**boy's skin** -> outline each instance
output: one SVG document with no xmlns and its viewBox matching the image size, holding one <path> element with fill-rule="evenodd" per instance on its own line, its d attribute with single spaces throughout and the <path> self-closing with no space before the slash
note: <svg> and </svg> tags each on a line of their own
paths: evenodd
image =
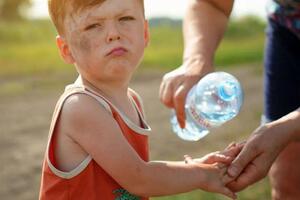
<svg viewBox="0 0 300 200">
<path fill-rule="evenodd" d="M 122 134 L 118 125 L 111 115 L 92 98 L 83 94 L 75 94 L 68 98 L 63 107 L 55 131 L 57 167 L 63 171 L 70 171 L 77 166 L 89 155 L 109 174 L 123 187 L 131 193 L 140 196 L 160 196 L 190 191 L 196 189 L 203 189 L 208 191 L 221 193 L 235 199 L 235 194 L 225 187 L 226 183 L 222 180 L 226 171 L 227 166 L 240 151 L 241 146 L 231 146 L 223 152 L 213 153 L 201 159 L 194 160 L 187 156 L 184 162 L 153 161 L 147 162 L 141 159 Z M 143 57 L 144 49 L 149 41 L 148 24 L 144 17 L 143 9 L 139 0 L 108 0 L 99 5 L 85 9 L 66 17 L 64 24 L 64 33 L 57 37 L 57 43 L 62 57 L 67 63 L 75 65 L 83 84 L 90 87 L 108 99 L 135 124 L 140 124 L 139 117 L 129 98 L 128 85 L 132 75 Z"/>
</svg>

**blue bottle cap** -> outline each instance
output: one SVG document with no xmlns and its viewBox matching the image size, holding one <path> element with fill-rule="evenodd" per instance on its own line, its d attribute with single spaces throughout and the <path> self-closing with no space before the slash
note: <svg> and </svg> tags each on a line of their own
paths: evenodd
<svg viewBox="0 0 300 200">
<path fill-rule="evenodd" d="M 226 82 L 221 84 L 220 86 L 219 84 L 218 90 L 218 94 L 221 99 L 225 101 L 230 101 L 234 99 L 237 95 L 237 90 L 238 92 L 236 84 L 233 82 L 226 81 Z"/>
</svg>

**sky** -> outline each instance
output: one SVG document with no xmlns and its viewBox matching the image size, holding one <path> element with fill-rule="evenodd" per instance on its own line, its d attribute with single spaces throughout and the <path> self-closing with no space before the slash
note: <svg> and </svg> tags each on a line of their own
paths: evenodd
<svg viewBox="0 0 300 200">
<path fill-rule="evenodd" d="M 182 18 L 184 14 L 187 5 L 186 0 L 145 0 L 145 10 L 147 18 L 157 17 L 161 17 Z M 266 17 L 265 9 L 265 5 L 268 0 L 235 0 L 233 12 L 233 16 L 241 16 L 250 14 L 257 15 L 261 17 Z M 33 0 L 34 4 L 30 12 L 33 17 L 48 17 L 47 4 L 47 0 Z"/>
</svg>

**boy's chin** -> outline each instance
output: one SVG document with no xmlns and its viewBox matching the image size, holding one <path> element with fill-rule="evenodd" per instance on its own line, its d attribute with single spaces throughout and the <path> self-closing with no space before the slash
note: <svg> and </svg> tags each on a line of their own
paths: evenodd
<svg viewBox="0 0 300 200">
<path fill-rule="evenodd" d="M 113 71 L 115 73 L 126 73 L 124 74 L 123 74 L 124 76 L 127 73 L 133 72 L 137 67 L 137 64 L 133 64 L 125 61 L 121 62 L 112 63 L 111 66 L 110 64 L 109 70 Z"/>
</svg>

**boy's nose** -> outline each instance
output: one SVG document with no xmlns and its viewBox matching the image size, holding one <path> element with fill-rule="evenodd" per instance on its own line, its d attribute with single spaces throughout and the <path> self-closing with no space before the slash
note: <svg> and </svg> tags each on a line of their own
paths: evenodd
<svg viewBox="0 0 300 200">
<path fill-rule="evenodd" d="M 120 40 L 120 36 L 118 35 L 113 35 L 109 36 L 107 41 L 110 42 L 117 40 Z"/>
<path fill-rule="evenodd" d="M 120 40 L 121 39 L 119 31 L 116 25 L 111 25 L 109 28 L 109 29 L 107 33 L 107 42 L 111 42 L 116 40 Z"/>
</svg>

